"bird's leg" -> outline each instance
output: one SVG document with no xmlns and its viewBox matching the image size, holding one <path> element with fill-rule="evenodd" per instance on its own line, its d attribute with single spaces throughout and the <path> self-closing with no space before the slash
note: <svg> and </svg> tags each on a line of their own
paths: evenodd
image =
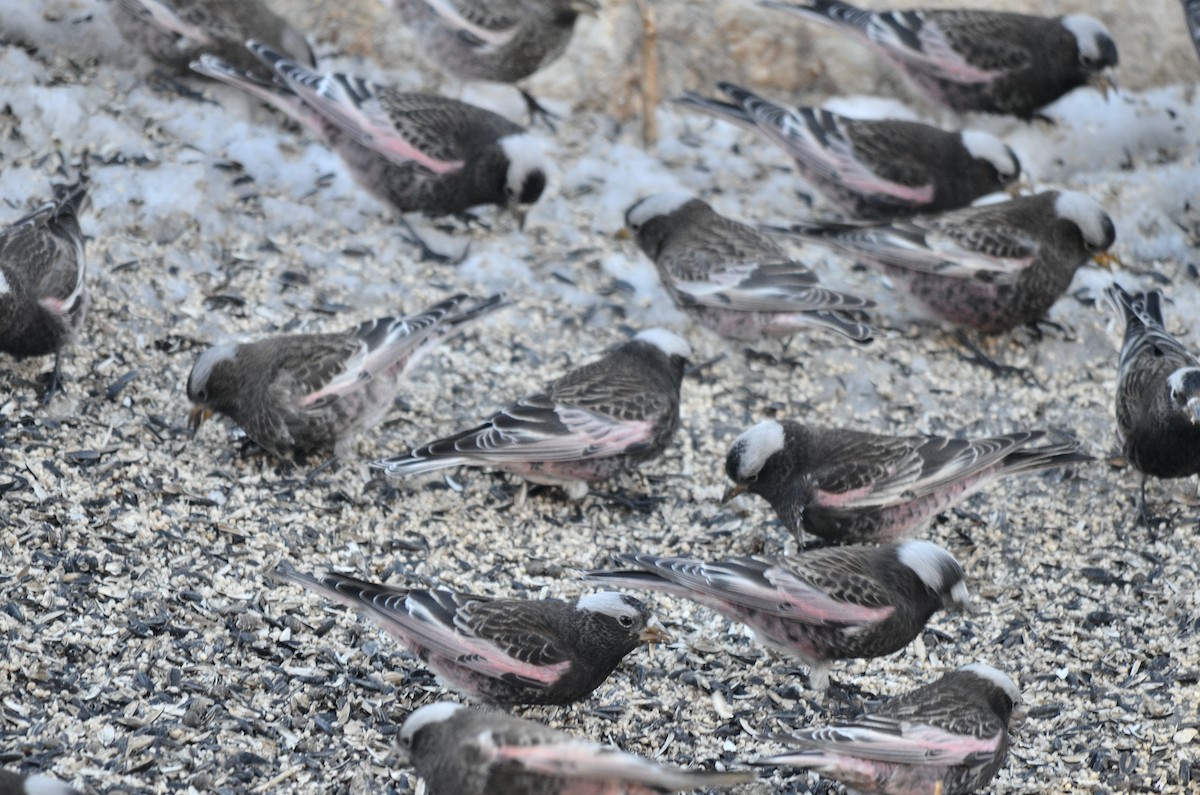
<svg viewBox="0 0 1200 795">
<path fill-rule="evenodd" d="M 514 499 L 514 507 L 518 509 L 518 510 L 524 507 L 528 493 L 528 482 L 522 478 L 518 492 Z"/>
<path fill-rule="evenodd" d="M 1052 329 L 1060 334 L 1065 341 L 1072 342 L 1076 340 L 1074 332 L 1063 324 L 1044 318 L 1039 318 L 1027 324 L 1027 326 L 1037 342 L 1041 342 L 1044 336 L 1042 328 Z"/>
<path fill-rule="evenodd" d="M 539 103 L 537 99 L 524 89 L 517 88 L 526 104 L 530 117 L 530 125 L 531 127 L 539 121 L 546 126 L 550 133 L 556 134 L 557 130 L 554 122 L 562 118 L 547 109 Z"/>
<path fill-rule="evenodd" d="M 1028 369 L 1004 364 L 997 362 L 981 350 L 968 336 L 963 330 L 959 329 L 955 333 L 956 340 L 971 352 L 971 356 L 960 356 L 965 361 L 981 365 L 997 376 L 1018 376 L 1028 385 L 1041 387 L 1043 386 Z"/>
<path fill-rule="evenodd" d="M 665 498 L 647 494 L 630 494 L 619 490 L 609 492 L 593 491 L 596 496 L 606 501 L 632 511 L 644 514 L 651 514 Z"/>
<path fill-rule="evenodd" d="M 319 474 L 331 468 L 338 461 L 338 456 L 335 454 L 311 470 L 305 478 L 305 485 L 310 486 Z"/>
<path fill-rule="evenodd" d="M 62 391 L 61 376 L 61 352 L 56 352 L 54 367 L 48 379 L 47 385 L 40 399 L 43 406 L 48 405 L 56 394 Z"/>
</svg>

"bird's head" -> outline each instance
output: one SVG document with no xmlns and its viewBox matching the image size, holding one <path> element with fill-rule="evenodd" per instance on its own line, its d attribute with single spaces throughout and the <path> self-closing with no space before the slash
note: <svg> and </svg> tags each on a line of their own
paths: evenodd
<svg viewBox="0 0 1200 795">
<path fill-rule="evenodd" d="M 1014 151 L 994 135 L 982 131 L 966 130 L 961 133 L 961 139 L 964 147 L 975 160 L 988 165 L 995 171 L 996 188 L 1002 188 L 1016 184 L 1021 174 L 1021 164 Z"/>
<path fill-rule="evenodd" d="M 1019 721 L 1024 715 L 1024 702 L 1019 687 L 1007 674 L 985 663 L 979 662 L 960 667 L 957 673 L 971 676 L 977 679 L 984 689 L 984 696 L 998 716 L 1002 718 L 1007 725 L 1014 716 Z"/>
<path fill-rule="evenodd" d="M 411 713 L 405 720 L 400 729 L 399 740 L 402 749 L 406 752 L 410 753 L 417 749 L 423 738 L 423 732 L 431 727 L 438 725 L 450 719 L 464 707 L 456 703 L 443 701 L 421 707 Z"/>
<path fill-rule="evenodd" d="M 912 540 L 901 543 L 897 549 L 897 556 L 900 563 L 913 571 L 931 593 L 940 596 L 942 608 L 970 611 L 970 596 L 965 581 L 965 574 L 960 564 L 948 551 L 931 542 L 920 540 Z"/>
<path fill-rule="evenodd" d="M 602 592 L 581 597 L 575 607 L 582 615 L 581 635 L 591 644 L 621 657 L 641 644 L 664 643 L 672 639 L 663 626 L 650 612 L 644 603 L 634 597 L 613 592 Z"/>
<path fill-rule="evenodd" d="M 1110 90 L 1116 90 L 1116 82 L 1111 71 L 1118 65 L 1119 58 L 1116 44 L 1107 28 L 1098 20 L 1090 15 L 1076 14 L 1062 17 L 1062 25 L 1075 37 L 1080 67 L 1089 77 L 1088 82 L 1104 93 L 1106 97 Z"/>
<path fill-rule="evenodd" d="M 1200 425 L 1200 368 L 1194 367 L 1185 367 L 1174 371 L 1168 378 L 1169 397 L 1173 407 L 1185 413 L 1192 424 Z"/>
<path fill-rule="evenodd" d="M 788 447 L 786 426 L 775 420 L 764 420 L 743 432 L 734 442 L 727 453 L 725 465 L 726 475 L 734 483 L 724 491 L 722 502 L 726 502 L 743 493 L 750 492 L 767 500 L 788 529 L 798 536 L 802 529 L 805 505 L 810 499 L 811 481 L 796 471 L 802 467 L 804 450 L 794 441 Z"/>
<path fill-rule="evenodd" d="M 657 259 L 662 245 L 674 227 L 673 221 L 680 210 L 694 201 L 699 202 L 693 194 L 682 192 L 665 192 L 646 197 L 638 201 L 627 210 L 625 216 L 626 227 L 645 253 L 653 259 Z"/>
<path fill-rule="evenodd" d="M 504 173 L 503 206 L 517 217 L 519 226 L 523 228 L 528 206 L 537 202 L 546 188 L 551 167 L 543 141 L 530 133 L 520 133 L 500 139 L 499 144 L 508 165 Z"/>
<path fill-rule="evenodd" d="M 1111 264 L 1116 258 L 1105 254 L 1115 241 L 1116 237 L 1115 227 L 1111 218 L 1100 204 L 1085 194 L 1071 191 L 1059 191 L 1054 199 L 1054 210 L 1058 218 L 1073 225 L 1077 230 L 1084 249 L 1088 256 L 1111 268 Z"/>
<path fill-rule="evenodd" d="M 199 428 L 202 423 L 223 406 L 231 388 L 236 389 L 236 382 L 225 372 L 237 355 L 237 345 L 228 343 L 210 348 L 198 357 L 189 376 L 187 387 L 188 398 L 194 404 L 189 417 L 189 424 L 193 433 Z"/>
</svg>

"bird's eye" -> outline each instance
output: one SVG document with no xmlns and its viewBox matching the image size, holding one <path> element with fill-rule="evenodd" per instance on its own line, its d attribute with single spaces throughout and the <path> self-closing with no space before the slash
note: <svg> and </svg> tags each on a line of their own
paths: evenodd
<svg viewBox="0 0 1200 795">
<path fill-rule="evenodd" d="M 745 479 L 747 483 L 756 483 L 759 479 L 759 474 L 755 474 L 751 475 Z"/>
<path fill-rule="evenodd" d="M 412 736 L 402 735 L 400 738 L 400 743 L 404 748 L 409 749 L 412 747 Z"/>
<path fill-rule="evenodd" d="M 208 399 L 208 393 L 206 388 L 201 388 L 197 393 L 197 399 L 201 402 L 206 402 Z"/>
<path fill-rule="evenodd" d="M 626 615 L 621 615 L 623 616 L 618 617 L 618 623 L 623 627 L 628 628 L 632 627 L 634 623 L 634 619 L 630 616 Z"/>
</svg>

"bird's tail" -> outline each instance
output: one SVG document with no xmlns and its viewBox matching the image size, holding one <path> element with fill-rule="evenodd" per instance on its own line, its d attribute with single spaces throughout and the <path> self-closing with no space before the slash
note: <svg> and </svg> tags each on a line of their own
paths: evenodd
<svg viewBox="0 0 1200 795">
<path fill-rule="evenodd" d="M 642 590 L 652 590 L 687 595 L 688 589 L 654 571 L 660 558 L 656 556 L 642 553 L 626 553 L 611 555 L 613 563 L 628 567 L 623 569 L 601 569 L 584 572 L 583 578 L 592 581 L 601 582 L 614 586 Z"/>
<path fill-rule="evenodd" d="M 410 594 L 407 589 L 393 588 L 330 571 L 324 571 L 318 576 L 300 572 L 285 561 L 280 561 L 270 575 L 273 579 L 290 582 L 301 586 L 353 608 L 358 609 L 379 605 L 380 601 L 384 599 L 404 600 Z"/>
<path fill-rule="evenodd" d="M 1125 321 L 1127 330 L 1158 326 L 1162 327 L 1164 323 L 1161 307 L 1162 292 L 1155 290 L 1145 293 L 1130 294 L 1115 282 L 1106 291 L 1106 295 L 1116 311 L 1121 314 Z"/>
<path fill-rule="evenodd" d="M 371 468 L 383 471 L 388 475 L 398 477 L 409 477 L 448 468 L 471 464 L 471 460 L 463 456 L 446 455 L 433 452 L 432 445 L 411 451 L 408 455 L 375 460 L 369 463 Z"/>
<path fill-rule="evenodd" d="M 766 7 L 778 9 L 826 24 L 850 28 L 864 35 L 874 15 L 871 11 L 859 8 L 839 0 L 805 0 L 789 3 L 776 0 L 763 0 L 761 4 Z"/>
<path fill-rule="evenodd" d="M 796 313 L 773 315 L 771 329 L 780 333 L 793 328 L 810 327 L 836 333 L 860 344 L 866 345 L 873 341 L 873 328 L 855 318 L 856 313 L 834 310 L 812 310 Z"/>
<path fill-rule="evenodd" d="M 1046 432 L 1039 431 L 1030 436 L 1030 442 L 1044 438 L 1046 442 L 1035 447 L 1026 445 L 1015 450 L 1005 457 L 1003 463 L 1003 471 L 1004 475 L 1032 472 L 1040 470 L 1094 461 L 1094 457 L 1084 452 L 1080 441 L 1068 434 L 1054 431 Z"/>
</svg>

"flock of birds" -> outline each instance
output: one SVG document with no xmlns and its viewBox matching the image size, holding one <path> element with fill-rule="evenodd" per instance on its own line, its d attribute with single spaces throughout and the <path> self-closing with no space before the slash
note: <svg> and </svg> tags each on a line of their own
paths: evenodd
<svg viewBox="0 0 1200 795">
<path fill-rule="evenodd" d="M 749 626 L 762 643 L 809 666 L 811 687 L 823 690 L 834 661 L 888 655 L 909 645 L 936 611 L 968 606 L 964 570 L 947 550 L 911 537 L 925 522 L 1001 477 L 1092 460 L 1069 435 L 1033 430 L 986 438 L 897 437 L 766 419 L 739 435 L 726 456 L 727 500 L 747 491 L 764 498 L 801 542 L 810 534 L 826 544 L 791 556 L 749 556 L 714 562 L 643 554 L 614 556 L 615 568 L 585 575 L 615 588 L 667 591 Z M 789 153 L 799 173 L 845 217 L 837 223 L 805 222 L 775 232 L 821 243 L 877 267 L 950 323 L 988 335 L 1039 321 L 1087 261 L 1111 267 L 1114 224 L 1101 206 L 1083 194 L 1055 190 L 973 205 L 979 197 L 1019 186 L 1021 163 L 1003 141 L 977 131 L 948 132 L 912 121 L 855 121 L 818 108 L 785 108 L 736 85 L 721 83 L 722 100 L 689 93 L 680 104 L 754 130 Z M 316 132 L 366 188 L 400 213 L 459 214 L 486 203 L 520 214 L 546 189 L 548 169 L 537 135 L 494 113 L 446 97 L 402 92 L 342 74 L 320 74 L 306 37 L 256 0 L 119 0 L 113 11 L 122 33 L 167 67 L 192 70 L 251 92 Z M 495 598 L 440 589 L 401 589 L 331 573 L 312 576 L 281 564 L 275 575 L 340 600 L 378 621 L 452 689 L 494 706 L 570 704 L 587 698 L 636 647 L 669 637 L 641 600 L 609 590 L 570 601 Z M 214 411 L 228 417 L 269 454 L 280 457 L 323 450 L 350 457 L 356 435 L 388 412 L 406 375 L 431 349 L 506 302 L 456 295 L 412 316 L 379 318 L 340 334 L 284 335 L 211 347 L 197 358 L 187 383 L 194 429 Z M 468 429 L 371 465 L 401 478 L 449 467 L 482 465 L 583 498 L 591 484 L 654 459 L 670 444 L 680 422 L 680 389 L 691 347 L 675 332 L 651 328 Z M 1103 24 L 1083 14 L 1052 18 L 974 10 L 870 12 L 833 0 L 763 4 L 856 35 L 892 61 L 927 95 L 951 109 L 1037 118 L 1041 108 L 1085 84 L 1105 87 L 1118 50 Z M 723 217 L 693 195 L 658 194 L 629 207 L 626 224 L 679 308 L 722 337 L 741 340 L 819 329 L 866 343 L 871 302 L 825 288 L 766 231 Z M 979 662 L 954 671 L 846 724 L 810 728 L 774 738 L 795 750 L 754 762 L 811 769 L 867 793 L 961 795 L 985 786 L 1003 765 L 1021 692 L 1004 672 Z M 755 779 L 751 771 L 681 771 L 497 711 L 443 702 L 418 708 L 404 723 L 399 736 L 431 795 L 657 793 L 725 786 Z M 1117 429 L 1124 456 L 1145 476 L 1174 479 L 1200 473 L 1200 361 L 1166 331 L 1158 292 L 1131 294 L 1114 284 L 1108 294 L 1126 322 L 1116 398 Z M 0 234 L 0 350 L 19 357 L 58 354 L 83 327 L 88 301 L 81 215 L 87 207 L 86 177 Z M 516 83 L 554 60 L 567 47 L 577 16 L 596 9 L 591 0 L 391 0 L 432 63 L 456 77 Z M 49 778 L 0 771 L 0 795 L 74 792 Z M 1200 28 L 1200 1 L 1184 0 L 1189 25 Z M 526 94 L 532 114 L 546 113 Z"/>
</svg>

